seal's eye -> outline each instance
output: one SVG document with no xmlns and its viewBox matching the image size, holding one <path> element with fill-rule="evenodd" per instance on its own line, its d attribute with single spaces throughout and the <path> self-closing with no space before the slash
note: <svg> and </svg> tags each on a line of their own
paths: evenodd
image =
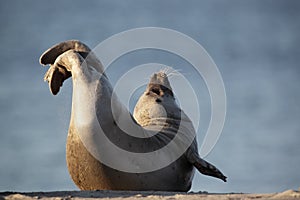
<svg viewBox="0 0 300 200">
<path fill-rule="evenodd" d="M 159 95 L 160 95 L 160 91 L 159 88 L 152 88 L 151 91 L 156 94 Z"/>
<path fill-rule="evenodd" d="M 158 103 L 162 102 L 162 100 L 158 98 L 154 101 L 156 101 Z"/>
</svg>

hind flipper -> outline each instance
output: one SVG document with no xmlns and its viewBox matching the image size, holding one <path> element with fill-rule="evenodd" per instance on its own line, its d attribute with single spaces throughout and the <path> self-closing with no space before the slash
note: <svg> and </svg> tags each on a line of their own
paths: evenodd
<svg viewBox="0 0 300 200">
<path fill-rule="evenodd" d="M 61 42 L 53 46 L 47 50 L 41 55 L 40 60 L 40 64 L 44 65 L 53 64 L 58 56 L 69 50 L 74 50 L 79 53 L 89 53 L 91 50 L 88 46 L 81 42 L 77 40 L 70 40 L 62 42 Z"/>
</svg>

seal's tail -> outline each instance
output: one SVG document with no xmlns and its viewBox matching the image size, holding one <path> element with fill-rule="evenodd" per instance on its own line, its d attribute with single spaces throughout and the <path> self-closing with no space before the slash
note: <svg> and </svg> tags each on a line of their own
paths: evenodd
<svg viewBox="0 0 300 200">
<path fill-rule="evenodd" d="M 221 171 L 219 170 L 213 165 L 203 159 L 199 157 L 198 153 L 192 152 L 191 150 L 187 152 L 186 156 L 189 162 L 192 164 L 197 168 L 199 172 L 205 175 L 206 175 L 218 178 L 226 182 L 227 177 L 223 175 Z"/>
</svg>

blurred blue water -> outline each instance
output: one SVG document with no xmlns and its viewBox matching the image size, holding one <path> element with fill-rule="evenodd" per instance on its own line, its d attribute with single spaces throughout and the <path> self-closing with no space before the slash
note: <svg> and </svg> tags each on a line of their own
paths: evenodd
<svg viewBox="0 0 300 200">
<path fill-rule="evenodd" d="M 275 192 L 290 188 L 297 189 L 300 185 L 300 142 L 299 138 L 300 126 L 300 75 L 299 59 L 300 51 L 300 2 L 295 0 L 287 1 L 283 0 L 273 1 L 262 0 L 241 1 L 237 0 L 227 1 L 142 1 L 54 1 L 22 1 L 0 1 L 0 38 L 1 42 L 0 95 L 0 191 L 11 190 L 15 191 L 62 190 L 76 189 L 68 174 L 65 162 L 65 145 L 71 106 L 71 81 L 67 81 L 58 96 L 52 96 L 42 78 L 46 70 L 38 64 L 39 55 L 50 46 L 60 41 L 76 38 L 93 47 L 111 35 L 132 28 L 150 26 L 170 28 L 189 35 L 205 47 L 218 66 L 224 80 L 228 101 L 228 110 L 225 127 L 221 137 L 216 146 L 206 159 L 215 164 L 228 176 L 229 181 L 225 184 L 215 179 L 196 174 L 192 191 L 206 190 L 210 192 Z M 159 52 L 150 52 L 145 51 L 122 58 L 109 69 L 109 75 L 113 82 L 123 73 L 119 66 L 133 66 L 147 62 L 156 62 L 161 61 L 184 70 L 193 79 L 192 73 L 184 61 L 169 55 L 159 56 Z M 200 106 L 202 111 L 198 138 L 201 142 L 209 121 L 209 98 L 204 83 L 197 88 L 204 93 Z"/>
</svg>

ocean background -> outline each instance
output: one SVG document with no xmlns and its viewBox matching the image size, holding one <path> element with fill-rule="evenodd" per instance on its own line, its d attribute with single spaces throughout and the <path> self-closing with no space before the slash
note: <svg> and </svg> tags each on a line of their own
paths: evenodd
<svg viewBox="0 0 300 200">
<path fill-rule="evenodd" d="M 122 1 L 87 1 L 67 0 L 63 1 L 29 0 L 0 0 L 0 7 L 0 143 L 0 191 L 32 191 L 77 190 L 68 174 L 65 159 L 65 145 L 70 115 L 72 87 L 71 80 L 66 81 L 58 96 L 51 95 L 47 84 L 42 81 L 47 68 L 40 66 L 38 60 L 40 55 L 49 47 L 61 41 L 72 39 L 81 40 L 92 48 L 110 36 L 129 29 L 141 27 L 162 27 L 176 30 L 193 38 L 205 48 L 217 65 L 223 78 L 227 96 L 227 117 L 221 137 L 215 147 L 205 159 L 213 163 L 228 176 L 228 183 L 196 173 L 191 191 L 226 192 L 277 192 L 289 189 L 296 189 L 300 187 L 300 23 L 300 0 L 236 0 L 186 1 L 168 0 L 136 1 L 132 0 Z M 185 61 L 176 56 L 165 52 L 145 50 L 123 56 L 109 68 L 108 75 L 113 83 L 132 66 L 150 62 L 163 63 L 180 70 L 194 84 L 198 79 Z M 197 137 L 200 146 L 210 118 L 210 106 L 209 95 L 203 81 L 196 87 L 200 100 L 201 119 Z M 133 98 L 132 103 L 142 93 L 140 88 Z M 174 88 L 175 92 L 184 91 L 184 88 Z"/>
</svg>

